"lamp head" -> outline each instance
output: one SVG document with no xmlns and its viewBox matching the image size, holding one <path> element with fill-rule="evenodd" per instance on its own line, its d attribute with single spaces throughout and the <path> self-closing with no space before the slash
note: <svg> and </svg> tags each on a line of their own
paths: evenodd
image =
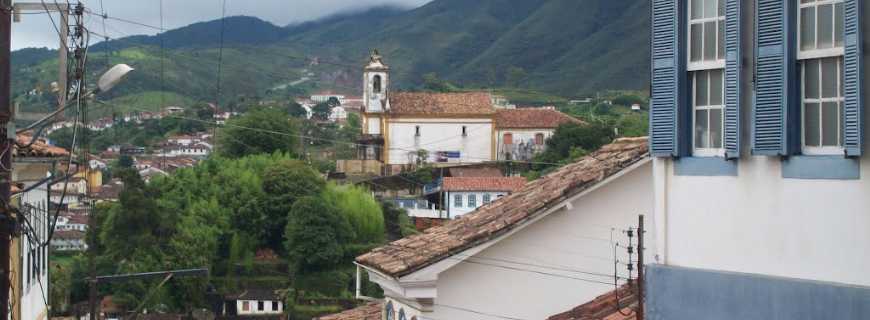
<svg viewBox="0 0 870 320">
<path fill-rule="evenodd" d="M 124 79 L 126 75 L 135 69 L 125 64 L 119 64 L 114 66 L 103 74 L 98 80 L 98 84 L 97 82 L 99 92 L 106 92 L 110 90 Z"/>
</svg>

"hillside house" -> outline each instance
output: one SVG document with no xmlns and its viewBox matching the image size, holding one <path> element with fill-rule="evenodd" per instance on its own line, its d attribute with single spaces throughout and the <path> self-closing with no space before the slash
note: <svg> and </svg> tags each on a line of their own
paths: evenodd
<svg viewBox="0 0 870 320">
<path fill-rule="evenodd" d="M 519 190 L 525 185 L 526 179 L 522 177 L 499 177 L 445 177 L 426 189 L 426 197 L 430 203 L 443 203 L 438 212 L 439 216 L 434 218 L 452 219 L 460 217 L 494 201 Z"/>
<path fill-rule="evenodd" d="M 384 319 L 501 319 L 544 319 L 573 309 L 579 303 L 593 300 L 614 290 L 614 265 L 616 260 L 626 262 L 630 260 L 624 250 L 615 250 L 615 243 L 628 241 L 620 231 L 637 225 L 638 214 L 653 211 L 652 166 L 645 137 L 619 140 L 544 177 L 528 183 L 521 189 L 460 218 L 373 250 L 356 258 L 357 266 L 366 272 L 370 280 L 384 289 L 385 299 L 377 305 Z M 343 314 L 367 315 L 373 312 L 371 304 Z M 617 274 L 620 279 L 628 277 L 628 271 L 621 267 Z M 320 319 L 371 319 L 366 317 L 355 318 L 324 317 Z"/>
<path fill-rule="evenodd" d="M 696 1 L 653 0 L 652 92 L 650 145 L 654 160 L 655 208 L 656 262 L 647 266 L 647 319 L 866 319 L 870 313 L 870 254 L 870 156 L 866 155 L 868 113 L 864 106 L 869 91 L 866 65 L 870 40 L 870 5 L 863 0 L 714 1 L 704 8 Z M 700 26 L 719 24 L 720 42 L 702 42 L 711 30 Z"/>
<path fill-rule="evenodd" d="M 284 310 L 283 299 L 276 291 L 267 289 L 244 289 L 241 293 L 227 296 L 225 300 L 223 315 L 240 316 L 261 316 L 278 315 L 283 314 Z"/>
<path fill-rule="evenodd" d="M 51 250 L 55 252 L 78 252 L 85 251 L 87 248 L 85 237 L 86 235 L 84 231 L 74 230 L 56 230 L 51 240 L 50 245 Z"/>
<path fill-rule="evenodd" d="M 579 123 L 583 122 L 558 111 L 551 107 L 533 108 L 499 109 L 496 113 L 498 160 L 513 160 L 530 161 L 535 154 L 543 152 L 547 140 L 552 136 L 559 125 L 566 123 Z"/>
</svg>

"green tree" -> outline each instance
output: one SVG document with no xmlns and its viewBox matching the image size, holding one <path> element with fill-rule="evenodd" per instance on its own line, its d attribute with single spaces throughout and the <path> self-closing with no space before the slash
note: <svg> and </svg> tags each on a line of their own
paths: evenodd
<svg viewBox="0 0 870 320">
<path fill-rule="evenodd" d="M 124 154 L 126 155 L 121 155 L 118 159 L 118 167 L 121 168 L 132 168 L 134 164 L 134 160 L 131 156 Z"/>
<path fill-rule="evenodd" d="M 252 154 L 283 152 L 295 154 L 299 145 L 298 138 L 298 126 L 296 122 L 288 119 L 285 113 L 276 109 L 265 108 L 247 112 L 244 116 L 229 120 L 227 125 L 218 133 L 219 150 L 221 155 L 232 158 L 237 158 Z"/>
<path fill-rule="evenodd" d="M 312 109 L 312 119 L 317 120 L 324 121 L 328 120 L 331 113 L 331 107 L 329 103 L 321 103 L 316 105 Z"/>
<path fill-rule="evenodd" d="M 381 206 L 384 218 L 383 218 L 387 239 L 389 241 L 394 241 L 403 238 L 402 217 L 406 212 L 402 209 L 398 207 L 393 203 L 389 201 L 382 201 Z"/>
<path fill-rule="evenodd" d="M 340 100 L 336 97 L 330 97 L 327 102 L 327 104 L 331 107 L 336 107 L 341 105 Z"/>
<path fill-rule="evenodd" d="M 295 102 L 290 102 L 287 106 L 287 112 L 291 117 L 296 118 L 307 118 L 307 112 L 305 108 L 300 104 Z"/>
<path fill-rule="evenodd" d="M 437 92 L 453 92 L 459 90 L 455 86 L 445 80 L 439 78 L 436 73 L 428 73 L 423 76 L 423 86 L 425 90 Z"/>
<path fill-rule="evenodd" d="M 354 236 L 354 231 L 346 219 L 340 215 L 339 210 L 331 204 L 318 197 L 303 197 L 294 204 L 290 212 L 290 221 L 285 230 L 285 248 L 296 271 L 307 272 L 331 268 L 341 263 L 344 256 L 346 247 Z"/>
<path fill-rule="evenodd" d="M 546 150 L 535 158 L 537 162 L 559 163 L 565 163 L 570 162 L 590 151 L 593 151 L 610 142 L 614 137 L 613 129 L 609 126 L 597 123 L 589 124 L 566 123 L 559 126 L 552 137 L 546 142 Z M 535 165 L 539 167 L 543 167 L 548 165 Z"/>
<path fill-rule="evenodd" d="M 284 161 L 267 169 L 264 174 L 262 183 L 266 198 L 264 204 L 260 211 L 264 213 L 262 227 L 264 231 L 262 242 L 274 249 L 281 249 L 282 234 L 287 223 L 287 215 L 291 208 L 298 199 L 305 197 L 311 197 L 319 195 L 327 185 L 317 171 L 299 161 Z"/>
<path fill-rule="evenodd" d="M 356 236 L 353 240 L 354 243 L 363 244 L 379 243 L 383 241 L 385 233 L 384 220 L 380 205 L 371 195 L 367 190 L 352 185 L 340 186 L 333 184 L 329 184 L 324 191 L 322 196 L 325 202 L 334 204 L 345 219 L 347 219 L 355 231 Z"/>
<path fill-rule="evenodd" d="M 516 66 L 512 66 L 507 69 L 506 74 L 506 82 L 508 86 L 513 87 L 520 87 L 521 81 L 525 79 L 528 75 L 525 69 Z"/>
</svg>

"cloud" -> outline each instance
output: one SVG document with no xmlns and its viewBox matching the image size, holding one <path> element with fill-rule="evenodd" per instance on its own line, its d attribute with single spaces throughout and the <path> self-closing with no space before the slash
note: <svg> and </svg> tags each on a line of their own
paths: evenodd
<svg viewBox="0 0 870 320">
<path fill-rule="evenodd" d="M 278 25 L 285 25 L 313 20 L 338 13 L 358 10 L 381 5 L 393 5 L 411 7 L 418 7 L 432 0 L 227 0 L 227 16 L 242 15 L 255 16 Z M 222 0 L 163 0 L 163 21 L 165 29 L 173 29 L 197 22 L 220 19 L 222 11 Z M 160 26 L 160 0 L 102 0 L 103 9 L 99 0 L 89 0 L 84 4 L 93 12 L 105 12 L 110 16 L 132 20 L 155 26 Z M 13 36 L 12 43 L 13 49 L 28 47 L 45 47 L 56 48 L 58 44 L 57 34 L 46 14 L 28 14 L 22 16 L 22 22 L 13 24 Z M 156 30 L 112 20 L 107 20 L 104 31 L 102 18 L 92 15 L 86 15 L 86 26 L 97 33 L 106 33 L 114 38 L 137 34 L 154 34 Z M 59 17 L 54 14 L 55 23 L 59 23 Z"/>
</svg>

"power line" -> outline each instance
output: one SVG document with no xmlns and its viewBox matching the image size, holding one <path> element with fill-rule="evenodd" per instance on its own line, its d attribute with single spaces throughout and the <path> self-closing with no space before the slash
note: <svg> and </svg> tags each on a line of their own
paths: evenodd
<svg viewBox="0 0 870 320">
<path fill-rule="evenodd" d="M 527 320 L 527 319 L 511 317 L 484 312 L 467 308 L 443 304 L 433 304 L 436 306 L 452 309 L 469 313 L 490 317 L 508 320 Z"/>
</svg>

